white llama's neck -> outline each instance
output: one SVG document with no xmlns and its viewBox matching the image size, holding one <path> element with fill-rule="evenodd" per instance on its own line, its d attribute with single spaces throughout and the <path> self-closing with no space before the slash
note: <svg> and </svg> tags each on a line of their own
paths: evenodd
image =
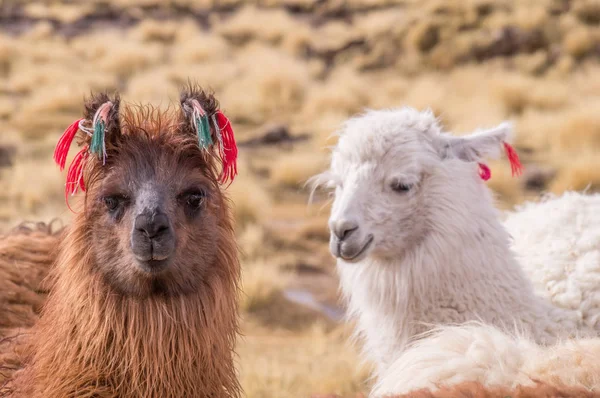
<svg viewBox="0 0 600 398">
<path fill-rule="evenodd" d="M 509 246 L 509 236 L 500 223 L 486 188 L 480 184 L 468 188 L 476 189 L 479 202 L 465 203 L 450 208 L 441 201 L 440 209 L 433 209 L 431 227 L 424 239 L 399 258 L 386 260 L 371 257 L 355 264 L 338 261 L 342 291 L 348 302 L 349 316 L 357 321 L 357 332 L 364 340 L 364 353 L 377 364 L 380 371 L 385 369 L 415 335 L 430 329 L 433 324 L 447 324 L 478 320 L 510 329 L 517 328 L 529 333 L 539 342 L 551 342 L 562 328 L 573 330 L 578 326 L 575 316 L 557 309 L 535 296 L 531 285 L 515 260 Z"/>
</svg>

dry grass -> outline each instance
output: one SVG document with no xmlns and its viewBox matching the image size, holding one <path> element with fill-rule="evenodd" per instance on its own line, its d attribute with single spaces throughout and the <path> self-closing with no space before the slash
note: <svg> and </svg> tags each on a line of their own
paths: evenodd
<svg viewBox="0 0 600 398">
<path fill-rule="evenodd" d="M 0 227 L 4 230 L 24 219 L 49 220 L 57 216 L 70 220 L 62 198 L 63 178 L 51 162 L 52 147 L 61 131 L 81 114 L 82 98 L 89 90 L 120 89 L 125 99 L 164 106 L 177 99 L 177 88 L 191 78 L 214 89 L 240 140 L 258 136 L 270 123 L 286 124 L 292 135 L 308 133 L 310 141 L 267 148 L 241 147 L 240 175 L 228 191 L 233 201 L 240 247 L 243 253 L 245 295 L 242 299 L 245 338 L 240 343 L 241 378 L 249 397 L 308 396 L 313 393 L 337 393 L 348 396 L 366 390 L 366 369 L 360 366 L 356 352 L 347 345 L 346 330 L 327 323 L 322 314 L 292 306 L 283 296 L 288 285 L 313 286 L 319 275 L 334 274 L 327 251 L 326 207 L 319 213 L 320 202 L 308 210 L 303 182 L 327 165 L 325 147 L 336 142 L 331 135 L 347 118 L 365 109 L 407 105 L 435 110 L 448 130 L 461 134 L 508 119 L 516 121 L 515 146 L 520 149 L 526 168 L 547 168 L 556 171 L 544 189 L 559 193 L 567 189 L 600 189 L 600 66 L 598 59 L 600 8 L 595 1 L 582 0 L 563 10 L 562 2 L 472 1 L 358 0 L 325 2 L 314 0 L 191 1 L 119 0 L 107 4 L 57 1 L 13 2 L 31 23 L 21 25 L 7 18 L 0 31 L 0 145 L 9 143 L 18 149 L 14 167 L 0 170 Z M 524 180 L 511 177 L 509 164 L 503 159 L 491 163 L 493 177 L 488 184 L 497 194 L 499 206 L 508 207 L 540 192 L 528 190 Z M 335 277 L 314 289 L 335 294 Z M 218 2 L 219 8 L 208 14 L 206 10 Z"/>
<path fill-rule="evenodd" d="M 249 163 L 242 160 L 239 164 L 239 169 L 240 173 L 236 182 L 229 188 L 229 196 L 233 203 L 234 215 L 236 222 L 236 228 L 241 233 L 249 224 L 263 223 L 269 217 L 272 204 L 272 199 L 258 179 L 249 172 Z"/>
<path fill-rule="evenodd" d="M 268 260 L 262 259 L 244 263 L 243 266 L 242 289 L 242 296 L 240 304 L 241 309 L 250 314 L 254 312 L 259 311 L 272 305 L 273 301 L 280 298 L 283 290 L 290 276 L 278 269 L 276 264 Z"/>
<path fill-rule="evenodd" d="M 264 397 L 268 396 L 287 397 L 307 397 L 314 393 L 334 393 L 345 395 L 367 390 L 365 380 L 368 374 L 368 367 L 360 365 L 358 354 L 348 343 L 348 334 L 343 327 L 329 332 L 322 325 L 316 324 L 307 331 L 296 333 L 274 332 L 266 331 L 261 335 L 260 329 L 242 339 L 239 346 L 241 379 L 246 395 L 250 397 Z"/>
<path fill-rule="evenodd" d="M 273 162 L 271 174 L 271 181 L 281 188 L 302 188 L 310 177 L 315 175 L 327 167 L 327 158 L 325 154 L 314 149 L 310 149 L 306 152 L 301 152 L 282 155 L 280 158 Z"/>
</svg>

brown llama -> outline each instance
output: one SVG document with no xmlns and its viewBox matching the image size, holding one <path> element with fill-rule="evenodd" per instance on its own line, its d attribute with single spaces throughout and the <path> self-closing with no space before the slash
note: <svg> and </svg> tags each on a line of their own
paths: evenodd
<svg viewBox="0 0 600 398">
<path fill-rule="evenodd" d="M 234 346 L 238 329 L 237 297 L 240 268 L 228 200 L 219 185 L 234 177 L 236 150 L 231 128 L 214 97 L 191 85 L 181 95 L 181 110 L 160 111 L 147 106 L 128 106 L 121 110 L 118 96 L 94 95 L 86 102 L 84 119 L 75 123 L 65 132 L 55 154 L 57 162 L 62 165 L 72 136 L 79 130 L 83 149 L 75 158 L 67 176 L 67 191 L 85 189 L 85 200 L 61 242 L 52 276 L 53 284 L 40 319 L 33 329 L 33 336 L 24 367 L 9 386 L 14 397 L 236 397 L 241 393 L 234 366 Z"/>
<path fill-rule="evenodd" d="M 48 290 L 47 283 L 41 283 L 47 274 L 56 255 L 56 249 L 62 229 L 53 228 L 53 224 L 48 225 L 41 223 L 37 224 L 22 224 L 9 233 L 0 237 L 0 390 L 18 368 L 20 363 L 20 353 L 23 348 L 27 331 L 37 320 Z"/>
<path fill-rule="evenodd" d="M 36 322 L 47 292 L 47 286 L 43 285 L 42 281 L 47 275 L 51 265 L 56 255 L 56 247 L 60 239 L 61 229 L 55 229 L 52 224 L 37 223 L 39 224 L 22 224 L 9 233 L 0 237 L 0 315 L 0 338 L 8 336 L 13 328 L 29 328 Z"/>
</svg>

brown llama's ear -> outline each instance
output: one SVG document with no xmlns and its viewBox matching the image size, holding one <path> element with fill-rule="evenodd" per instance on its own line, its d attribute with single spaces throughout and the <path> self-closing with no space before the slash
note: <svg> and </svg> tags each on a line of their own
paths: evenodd
<svg viewBox="0 0 600 398">
<path fill-rule="evenodd" d="M 192 100 L 196 100 L 202 108 L 207 114 L 212 115 L 219 110 L 219 102 L 214 96 L 214 94 L 203 89 L 199 86 L 189 82 L 180 92 L 180 101 L 186 122 L 191 116 L 192 109 L 188 108 L 191 104 Z"/>
<path fill-rule="evenodd" d="M 200 148 L 215 154 L 219 157 L 222 165 L 222 170 L 220 178 L 221 183 L 231 182 L 237 174 L 237 156 L 238 152 L 231 123 L 219 109 L 219 104 L 212 93 L 208 93 L 197 85 L 190 83 L 181 90 L 180 98 L 181 108 L 181 125 L 184 132 L 196 135 Z"/>
<path fill-rule="evenodd" d="M 119 114 L 120 102 L 120 97 L 118 93 L 110 95 L 104 91 L 100 93 L 91 93 L 89 97 L 85 100 L 84 109 L 84 116 L 86 123 L 81 126 L 89 126 L 84 131 L 91 137 L 93 141 L 94 130 L 96 127 L 94 122 L 104 122 L 104 141 L 105 145 L 115 145 L 118 141 L 121 135 Z M 92 136 L 89 135 L 91 131 Z"/>
<path fill-rule="evenodd" d="M 97 155 L 104 163 L 106 159 L 106 149 L 117 144 L 121 135 L 119 119 L 119 111 L 120 99 L 117 93 L 110 97 L 107 93 L 92 94 L 85 102 L 84 117 L 73 122 L 65 131 L 57 143 L 53 158 L 62 171 L 65 167 L 67 158 L 72 142 L 79 131 L 84 133 L 79 145 L 84 145 L 74 158 L 68 170 L 65 188 L 65 196 L 76 193 L 79 189 L 86 190 L 83 178 L 83 168 L 87 158 L 91 154 Z"/>
<path fill-rule="evenodd" d="M 72 143 L 79 131 L 84 132 L 83 136 L 78 142 L 79 146 L 85 145 L 82 151 L 96 153 L 101 156 L 104 161 L 107 145 L 115 144 L 121 134 L 120 130 L 119 113 L 120 98 L 118 94 L 110 96 L 106 93 L 93 94 L 93 92 L 85 102 L 84 107 L 84 117 L 75 121 L 68 127 L 60 138 L 55 149 L 54 159 L 62 171 L 66 164 L 66 159 Z"/>
</svg>

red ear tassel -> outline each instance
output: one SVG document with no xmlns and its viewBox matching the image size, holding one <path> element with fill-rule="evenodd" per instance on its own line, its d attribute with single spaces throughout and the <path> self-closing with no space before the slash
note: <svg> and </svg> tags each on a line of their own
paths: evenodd
<svg viewBox="0 0 600 398">
<path fill-rule="evenodd" d="M 510 145 L 504 141 L 503 145 L 507 156 L 511 165 L 512 176 L 520 176 L 523 171 L 523 167 L 520 161 L 517 153 L 514 148 Z"/>
<path fill-rule="evenodd" d="M 83 168 L 85 164 L 85 161 L 89 155 L 89 149 L 87 145 L 76 154 L 71 163 L 68 170 L 67 174 L 65 190 L 65 200 L 69 209 L 73 211 L 69 204 L 68 198 L 69 194 L 74 195 L 80 189 L 85 192 L 85 185 L 83 175 Z"/>
<path fill-rule="evenodd" d="M 221 132 L 222 142 L 221 154 L 222 162 L 222 172 L 220 178 L 220 182 L 223 184 L 229 182 L 231 184 L 238 172 L 237 169 L 237 162 L 238 150 L 233 131 L 230 121 L 227 118 L 222 112 L 218 111 L 216 115 L 220 132 Z"/>
<path fill-rule="evenodd" d="M 485 164 L 481 163 L 478 163 L 479 167 L 479 174 L 482 180 L 487 181 L 491 178 L 491 171 L 489 167 Z"/>
<path fill-rule="evenodd" d="M 77 132 L 79 129 L 79 123 L 84 119 L 79 119 L 72 123 L 64 132 L 60 138 L 56 146 L 53 158 L 59 167 L 61 171 L 65 168 L 67 156 L 71 145 Z"/>
</svg>

